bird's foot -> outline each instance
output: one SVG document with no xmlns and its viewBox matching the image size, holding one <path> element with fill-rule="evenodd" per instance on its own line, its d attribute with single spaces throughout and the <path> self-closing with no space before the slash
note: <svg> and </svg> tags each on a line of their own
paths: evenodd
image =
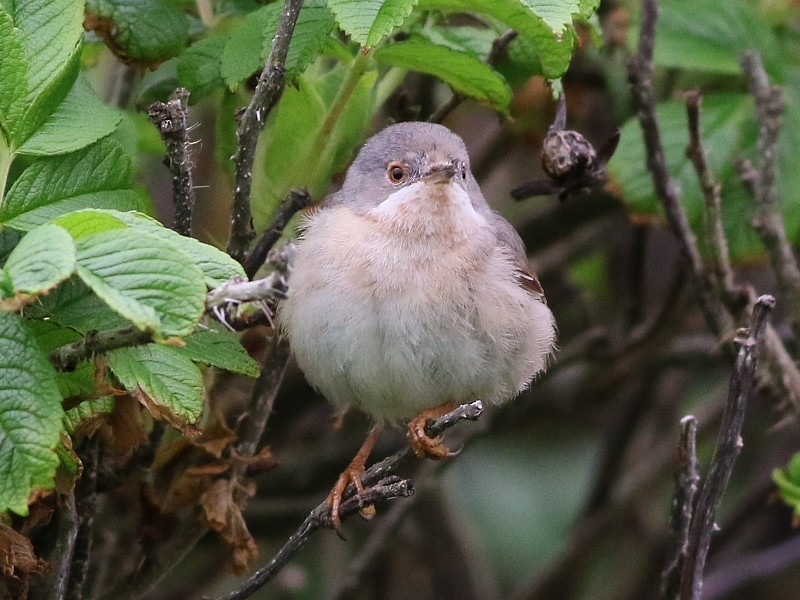
<svg viewBox="0 0 800 600">
<path fill-rule="evenodd" d="M 442 443 L 441 436 L 430 437 L 425 430 L 426 424 L 429 419 L 436 419 L 450 412 L 460 405 L 455 402 L 450 402 L 437 407 L 426 409 L 408 422 L 407 437 L 411 447 L 416 456 L 420 458 L 430 458 L 436 460 L 440 460 L 459 454 L 452 451 Z"/>
<path fill-rule="evenodd" d="M 340 475 L 326 499 L 327 504 L 330 508 L 330 518 L 332 527 L 340 538 L 344 539 L 341 530 L 341 523 L 340 508 L 343 496 L 348 484 L 353 483 L 356 489 L 356 493 L 361 493 L 365 490 L 362 479 L 365 471 L 365 464 L 376 442 L 378 434 L 377 429 L 372 429 L 359 450 L 348 466 Z M 360 511 L 361 516 L 368 520 L 374 516 L 375 510 L 373 506 L 365 506 Z"/>
</svg>

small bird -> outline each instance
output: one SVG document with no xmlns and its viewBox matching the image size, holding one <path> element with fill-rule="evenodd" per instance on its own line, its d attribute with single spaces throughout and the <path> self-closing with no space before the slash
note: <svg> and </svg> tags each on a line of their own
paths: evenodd
<svg viewBox="0 0 800 600">
<path fill-rule="evenodd" d="M 328 497 L 333 525 L 339 528 L 339 507 L 344 489 L 351 480 L 360 492 L 366 462 L 382 426 L 407 422 L 409 443 L 417 456 L 441 459 L 451 454 L 438 437 L 430 438 L 424 430 L 426 419 L 439 417 L 463 403 L 479 399 L 499 403 L 512 398 L 544 370 L 555 345 L 555 322 L 538 279 L 528 266 L 524 244 L 512 226 L 488 205 L 471 171 L 466 147 L 459 137 L 442 125 L 418 122 L 392 124 L 367 141 L 348 170 L 341 189 L 327 198 L 322 208 L 306 216 L 289 283 L 288 296 L 278 309 L 278 325 L 288 338 L 295 359 L 311 384 L 338 408 L 360 408 L 376 423 L 355 458 L 342 474 Z"/>
</svg>

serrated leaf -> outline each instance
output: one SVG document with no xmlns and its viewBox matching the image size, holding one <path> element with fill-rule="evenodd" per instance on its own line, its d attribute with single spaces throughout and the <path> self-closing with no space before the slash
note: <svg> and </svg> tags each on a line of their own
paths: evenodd
<svg viewBox="0 0 800 600">
<path fill-rule="evenodd" d="M 282 6 L 278 4 L 271 4 L 251 13 L 235 28 L 231 31 L 221 57 L 220 73 L 231 90 L 235 89 L 239 84 L 255 72 L 260 71 L 269 53 L 276 30 Z M 287 82 L 293 82 L 320 52 L 334 24 L 333 16 L 322 0 L 311 0 L 304 3 L 300 12 L 290 44 L 285 66 Z"/>
<path fill-rule="evenodd" d="M 202 375 L 197 366 L 188 358 L 174 348 L 155 344 L 149 344 L 144 346 L 116 350 L 108 354 L 109 367 L 125 388 L 133 393 L 139 388 L 147 396 L 138 398 L 158 418 L 181 430 L 197 423 L 203 411 L 204 401 Z"/>
<path fill-rule="evenodd" d="M 28 514 L 28 498 L 35 489 L 51 489 L 58 460 L 54 449 L 59 442 L 63 412 L 54 370 L 24 326 L 20 317 L 12 313 L 0 312 L 0 423 L 0 512 L 10 510 L 23 516 Z"/>
<path fill-rule="evenodd" d="M 179 56 L 177 66 L 178 79 L 180 84 L 191 92 L 190 99 L 193 103 L 206 96 L 216 89 L 223 87 L 225 83 L 222 78 L 221 71 L 221 56 L 228 39 L 228 33 L 209 36 L 194 43 Z"/>
<path fill-rule="evenodd" d="M 89 420 L 95 418 L 99 415 L 107 414 L 113 411 L 115 404 L 115 399 L 111 396 L 104 396 L 99 398 L 85 401 L 66 411 L 63 420 L 64 427 L 67 433 L 71 435 L 84 423 Z"/>
<path fill-rule="evenodd" d="M 46 224 L 33 229 L 25 236 L 11 253 L 5 265 L 4 269 L 10 278 L 15 292 L 20 292 L 32 296 L 44 294 L 69 277 L 74 271 L 76 263 L 75 248 L 71 237 L 64 229 L 56 225 Z"/>
<path fill-rule="evenodd" d="M 742 72 L 738 60 L 741 53 L 747 50 L 758 50 L 769 72 L 778 73 L 782 66 L 780 52 L 775 34 L 753 6 L 741 0 L 732 0 L 720 3 L 713 0 L 672 0 L 661 7 L 654 58 L 655 64 L 662 67 L 688 69 L 737 76 Z M 634 43 L 638 36 L 638 26 L 630 28 L 629 43 Z"/>
<path fill-rule="evenodd" d="M 21 124 L 26 106 L 27 80 L 27 62 L 24 44 L 20 30 L 14 27 L 12 16 L 0 9 L 0 46 L 2 50 L 0 54 L 0 71 L 3 75 L 3 82 L 0 86 L 0 126 L 1 132 L 10 142 L 17 141 L 13 134 Z"/>
<path fill-rule="evenodd" d="M 75 240 L 77 252 L 77 272 L 83 282 L 114 310 L 143 330 L 151 330 L 159 336 L 182 336 L 190 333 L 203 313 L 206 289 L 202 273 L 193 260 L 172 243 L 147 232 L 128 228 L 94 234 Z"/>
<path fill-rule="evenodd" d="M 122 210 L 132 210 L 141 208 L 140 196 L 130 188 L 130 161 L 119 143 L 112 138 L 106 138 L 80 151 L 60 156 L 39 158 L 23 172 L 8 192 L 0 212 L 0 223 L 21 230 L 27 230 L 72 211 L 87 208 L 116 208 Z"/>
<path fill-rule="evenodd" d="M 374 54 L 379 63 L 405 69 L 409 69 L 433 75 L 445 82 L 458 92 L 489 103 L 497 110 L 503 113 L 507 113 L 512 97 L 512 91 L 501 75 L 489 66 L 471 54 L 455 51 L 447 47 L 435 45 L 421 39 L 417 39 L 388 45 L 377 49 Z"/>
<path fill-rule="evenodd" d="M 68 213 L 51 221 L 66 230 L 74 240 L 95 234 L 118 229 L 123 229 L 127 228 L 126 222 L 120 217 L 123 213 L 93 209 L 86 209 Z"/>
<path fill-rule="evenodd" d="M 176 4 L 167 0 L 87 0 L 86 5 L 88 26 L 104 36 L 106 40 L 116 53 L 130 60 L 152 63 L 162 61 L 178 54 L 188 43 L 189 24 L 186 14 L 181 11 Z"/>
<path fill-rule="evenodd" d="M 252 377 L 257 377 L 260 372 L 260 367 L 257 361 L 251 358 L 242 346 L 237 336 L 231 332 L 225 331 L 197 331 L 184 338 L 185 347 L 176 349 L 193 361 Z"/>
<path fill-rule="evenodd" d="M 50 116 L 18 149 L 18 153 L 23 155 L 44 156 L 73 152 L 87 146 L 112 133 L 120 121 L 122 116 L 120 112 L 103 103 L 94 91 L 85 76 L 81 75 L 77 79 L 67 95 Z"/>
<path fill-rule="evenodd" d="M 580 4 L 579 0 L 522 0 L 522 3 L 545 22 L 555 34 L 559 35 L 565 31 L 572 23 L 572 16 L 580 12 Z"/>
<path fill-rule="evenodd" d="M 555 79 L 563 75 L 569 65 L 577 37 L 572 26 L 568 26 L 560 33 L 555 33 L 552 27 L 539 15 L 519 0 L 493 0 L 489 2 L 482 0 L 419 0 L 419 9 L 432 10 L 436 9 L 449 11 L 485 14 L 501 21 L 508 27 L 517 31 L 519 35 L 530 40 L 537 57 L 542 66 L 543 74 L 550 79 Z"/>
<path fill-rule="evenodd" d="M 396 28 L 401 25 L 410 14 L 418 0 L 328 0 L 328 6 L 335 16 L 338 26 L 355 41 L 363 46 L 373 47 Z"/>
<path fill-rule="evenodd" d="M 209 288 L 214 288 L 234 277 L 246 277 L 244 270 L 240 264 L 224 252 L 212 246 L 190 237 L 182 236 L 170 229 L 166 228 L 156 220 L 140 213 L 119 213 L 118 217 L 129 226 L 139 228 L 166 241 L 175 245 L 194 261 L 203 273 L 206 284 Z"/>
</svg>

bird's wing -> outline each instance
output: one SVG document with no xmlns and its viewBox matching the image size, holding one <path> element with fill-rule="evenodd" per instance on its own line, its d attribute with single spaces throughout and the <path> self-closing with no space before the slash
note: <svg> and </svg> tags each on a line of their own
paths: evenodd
<svg viewBox="0 0 800 600">
<path fill-rule="evenodd" d="M 491 211 L 489 218 L 494 230 L 498 243 L 506 248 L 516 263 L 518 270 L 518 282 L 521 287 L 544 302 L 546 302 L 544 291 L 536 275 L 528 264 L 527 253 L 523 242 L 519 235 L 512 225 L 497 212 Z"/>
</svg>

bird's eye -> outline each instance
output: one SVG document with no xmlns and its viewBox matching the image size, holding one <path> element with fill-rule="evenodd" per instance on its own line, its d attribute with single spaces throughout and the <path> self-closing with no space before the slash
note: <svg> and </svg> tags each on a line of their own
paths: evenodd
<svg viewBox="0 0 800 600">
<path fill-rule="evenodd" d="M 467 172 L 466 165 L 463 163 L 462 162 L 460 168 L 462 180 L 466 180 L 467 174 Z"/>
<path fill-rule="evenodd" d="M 398 185 L 403 183 L 406 181 L 408 174 L 408 169 L 402 164 L 397 162 L 393 162 L 388 165 L 387 172 L 387 177 L 392 184 Z"/>
</svg>

